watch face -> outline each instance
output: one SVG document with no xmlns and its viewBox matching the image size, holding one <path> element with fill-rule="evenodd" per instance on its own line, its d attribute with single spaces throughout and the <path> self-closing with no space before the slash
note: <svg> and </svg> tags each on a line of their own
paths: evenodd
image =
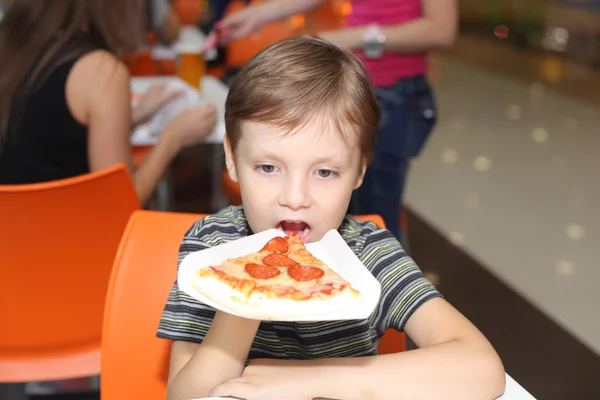
<svg viewBox="0 0 600 400">
<path fill-rule="evenodd" d="M 364 54 L 366 58 L 379 58 L 382 56 L 384 47 L 383 43 L 377 42 L 379 41 L 370 40 L 366 40 L 364 43 Z"/>
</svg>

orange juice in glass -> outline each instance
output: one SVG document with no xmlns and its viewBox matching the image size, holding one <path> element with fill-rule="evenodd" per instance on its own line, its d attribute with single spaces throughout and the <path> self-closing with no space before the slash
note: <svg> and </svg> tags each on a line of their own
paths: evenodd
<svg viewBox="0 0 600 400">
<path fill-rule="evenodd" d="M 177 75 L 191 86 L 201 90 L 201 81 L 205 73 L 206 66 L 202 50 L 202 46 L 189 44 L 191 45 L 179 45 L 177 48 L 178 56 Z"/>
</svg>

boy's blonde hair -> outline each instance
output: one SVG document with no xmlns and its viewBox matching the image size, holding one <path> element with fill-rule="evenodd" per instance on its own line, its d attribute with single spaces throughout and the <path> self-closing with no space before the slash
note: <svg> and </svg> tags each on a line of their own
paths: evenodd
<svg viewBox="0 0 600 400">
<path fill-rule="evenodd" d="M 241 134 L 241 123 L 246 120 L 278 127 L 288 132 L 298 129 L 317 118 L 337 130 L 345 140 L 355 135 L 362 157 L 367 164 L 371 162 L 381 113 L 374 91 L 362 62 L 354 55 L 344 51 L 321 39 L 306 37 L 300 37 L 283 40 L 262 50 L 243 67 L 232 83 L 226 102 L 225 119 L 227 135 L 234 153 Z"/>
</svg>

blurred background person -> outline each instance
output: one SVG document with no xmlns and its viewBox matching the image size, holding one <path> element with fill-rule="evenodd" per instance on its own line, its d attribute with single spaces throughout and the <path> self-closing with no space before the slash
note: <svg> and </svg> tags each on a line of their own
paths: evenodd
<svg viewBox="0 0 600 400">
<path fill-rule="evenodd" d="M 127 52 L 135 50 L 143 34 L 137 28 L 145 10 L 139 1 L 99 0 L 48 0 L 44 1 L 15 1 L 8 9 L 0 25 L 0 184 L 20 184 L 57 180 L 100 170 L 122 162 L 130 169 L 139 199 L 143 204 L 148 200 L 170 162 L 183 146 L 201 141 L 211 132 L 217 120 L 214 106 L 183 111 L 169 123 L 156 146 L 136 170 L 132 170 L 130 135 L 133 126 L 143 122 L 174 96 L 155 86 L 132 112 L 129 73 L 119 58 Z"/>
<path fill-rule="evenodd" d="M 181 22 L 170 0 L 145 0 L 147 15 L 147 21 L 150 29 L 156 36 L 160 43 L 168 45 L 172 44 L 178 39 L 181 28 Z"/>
</svg>

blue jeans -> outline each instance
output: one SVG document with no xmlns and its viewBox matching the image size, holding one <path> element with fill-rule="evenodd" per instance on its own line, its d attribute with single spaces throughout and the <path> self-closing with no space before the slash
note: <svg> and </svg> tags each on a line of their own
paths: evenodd
<svg viewBox="0 0 600 400">
<path fill-rule="evenodd" d="M 388 87 L 377 87 L 376 92 L 382 115 L 372 164 L 367 169 L 362 186 L 352 196 L 351 211 L 354 215 L 375 214 L 381 215 L 389 229 L 397 239 L 403 242 L 400 229 L 400 212 L 406 179 L 411 159 L 419 155 L 435 124 L 437 114 L 433 94 L 426 77 L 422 75 L 400 80 L 395 85 Z"/>
</svg>

